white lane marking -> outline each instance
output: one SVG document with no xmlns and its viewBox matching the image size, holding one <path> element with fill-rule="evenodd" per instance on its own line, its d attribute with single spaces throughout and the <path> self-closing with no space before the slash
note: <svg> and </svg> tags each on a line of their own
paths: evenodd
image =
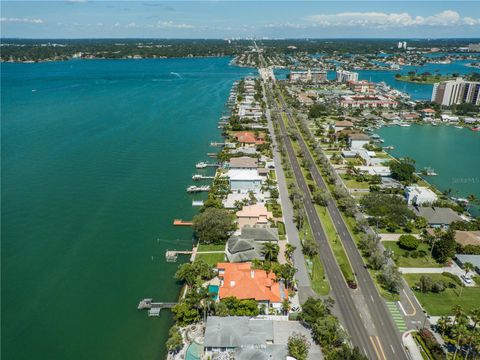
<svg viewBox="0 0 480 360">
<path fill-rule="evenodd" d="M 399 306 L 404 314 L 406 317 L 407 315 L 407 314 L 403 306 L 400 301 L 396 302 L 400 305 Z"/>
<path fill-rule="evenodd" d="M 390 344 L 391 350 L 392 348 L 393 353 L 395 353 L 395 351 L 392 344 Z"/>
<path fill-rule="evenodd" d="M 374 299 L 372 295 L 370 295 L 370 296 L 372 300 L 373 303 L 374 301 Z"/>
</svg>

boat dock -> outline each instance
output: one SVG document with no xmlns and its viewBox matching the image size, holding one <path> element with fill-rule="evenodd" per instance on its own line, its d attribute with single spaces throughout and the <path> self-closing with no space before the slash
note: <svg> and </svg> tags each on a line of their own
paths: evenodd
<svg viewBox="0 0 480 360">
<path fill-rule="evenodd" d="M 215 147 L 225 146 L 225 143 L 217 142 L 212 142 L 211 141 L 210 146 Z"/>
<path fill-rule="evenodd" d="M 174 219 L 173 224 L 175 226 L 192 226 L 193 224 L 193 222 L 189 221 L 185 221 L 181 219 Z"/>
<path fill-rule="evenodd" d="M 196 168 L 199 169 L 203 169 L 209 167 L 218 167 L 221 165 L 217 163 L 215 163 L 200 162 L 196 164 Z"/>
<path fill-rule="evenodd" d="M 190 186 L 185 190 L 189 193 L 203 192 L 207 192 L 210 191 L 210 186 L 208 185 L 201 186 L 197 186 L 191 185 L 193 186 Z"/>
<path fill-rule="evenodd" d="M 207 153 L 207 156 L 210 157 L 217 157 L 218 155 L 218 153 Z"/>
<path fill-rule="evenodd" d="M 167 308 L 169 309 L 175 306 L 177 304 L 176 303 L 154 302 L 153 303 L 153 299 L 149 298 L 144 298 L 146 299 L 141 300 L 138 305 L 137 308 L 139 310 L 148 310 L 148 316 L 159 316 L 161 309 Z"/>
<path fill-rule="evenodd" d="M 180 251 L 172 250 L 174 251 L 168 250 L 167 250 L 165 254 L 166 261 L 169 262 L 175 262 L 177 259 L 179 254 L 180 255 L 192 255 L 193 253 L 193 251 Z"/>
<path fill-rule="evenodd" d="M 198 181 L 199 180 L 211 180 L 215 178 L 215 176 L 205 176 L 200 174 L 196 174 L 192 176 L 192 180 Z"/>
</svg>

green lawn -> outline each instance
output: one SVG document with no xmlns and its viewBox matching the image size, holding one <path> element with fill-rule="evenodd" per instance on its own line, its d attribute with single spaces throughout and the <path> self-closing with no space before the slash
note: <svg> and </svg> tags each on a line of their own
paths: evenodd
<svg viewBox="0 0 480 360">
<path fill-rule="evenodd" d="M 384 247 L 393 251 L 393 258 L 397 266 L 402 267 L 441 267 L 442 265 L 436 262 L 430 255 L 430 249 L 428 244 L 421 242 L 417 250 L 422 250 L 426 252 L 428 256 L 415 258 L 409 257 L 405 257 L 405 255 L 412 252 L 412 251 L 405 250 L 399 247 L 398 242 L 394 241 L 382 241 Z"/>
<path fill-rule="evenodd" d="M 339 237 L 337 234 L 330 215 L 326 209 L 320 206 L 316 205 L 317 214 L 319 215 L 322 225 L 337 262 L 346 280 L 354 280 L 353 271 L 347 257 L 345 250 Z"/>
<path fill-rule="evenodd" d="M 199 244 L 198 249 L 199 252 L 210 251 L 224 251 L 225 249 L 225 244 Z"/>
<path fill-rule="evenodd" d="M 208 264 L 214 266 L 218 263 L 221 262 L 225 262 L 225 255 L 222 253 L 209 253 L 207 254 L 197 254 L 195 260 L 195 261 L 202 260 L 206 262 Z"/>
<path fill-rule="evenodd" d="M 323 264 L 322 264 L 318 255 L 310 259 L 312 260 L 311 279 L 311 284 L 312 288 L 317 294 L 321 296 L 325 296 L 329 294 L 330 290 L 329 283 L 325 277 Z"/>
<path fill-rule="evenodd" d="M 447 288 L 444 292 L 438 293 L 424 293 L 414 290 L 415 295 L 419 301 L 426 310 L 429 315 L 437 316 L 446 315 L 452 315 L 452 308 L 456 305 L 460 305 L 465 311 L 469 311 L 479 306 L 480 292 L 480 286 L 474 287 L 464 287 L 460 295 L 460 288 L 453 289 Z M 415 287 L 422 275 L 427 275 L 436 281 L 441 280 L 447 283 L 453 283 L 453 280 L 440 274 L 405 274 L 404 277 L 409 285 L 411 287 Z"/>
<path fill-rule="evenodd" d="M 343 178 L 343 181 L 348 188 L 353 189 L 369 189 L 370 185 L 368 182 L 360 182 L 352 178 L 347 179 Z"/>
</svg>

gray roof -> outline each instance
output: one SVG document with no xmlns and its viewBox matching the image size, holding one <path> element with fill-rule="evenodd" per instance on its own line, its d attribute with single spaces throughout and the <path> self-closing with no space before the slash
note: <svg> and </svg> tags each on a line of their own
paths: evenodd
<svg viewBox="0 0 480 360">
<path fill-rule="evenodd" d="M 264 257 L 262 253 L 263 245 L 260 243 L 255 242 L 255 240 L 251 239 L 244 239 L 236 237 L 230 237 L 227 243 L 227 256 L 230 262 L 243 262 L 250 261 L 254 259 L 259 259 L 263 261 Z"/>
<path fill-rule="evenodd" d="M 278 233 L 278 228 L 266 227 L 258 227 L 244 226 L 241 230 L 241 237 L 244 238 L 254 239 L 257 241 L 278 241 L 279 238 Z"/>
<path fill-rule="evenodd" d="M 234 236 L 230 237 L 227 243 L 227 256 L 230 262 L 243 262 L 250 261 L 254 259 L 259 259 L 263 261 L 264 257 L 262 253 L 263 247 L 263 242 L 278 242 L 278 229 L 269 227 L 258 227 L 244 226 L 241 230 L 241 236 Z"/>
<path fill-rule="evenodd" d="M 480 255 L 472 255 L 460 254 L 456 254 L 455 256 L 463 265 L 465 262 L 469 262 L 471 263 L 478 269 L 480 269 Z"/>
<path fill-rule="evenodd" d="M 267 347 L 259 349 L 253 348 L 237 348 L 234 353 L 234 360 L 262 360 L 281 359 L 285 359 L 288 354 L 288 350 L 286 345 L 275 345 L 271 344 L 266 346 Z"/>
<path fill-rule="evenodd" d="M 248 317 L 223 317 L 211 316 L 207 318 L 204 347 L 223 348 L 256 347 L 265 346 L 268 341 L 273 343 L 273 324 L 271 320 L 252 320 Z"/>
<path fill-rule="evenodd" d="M 460 216 L 456 212 L 449 208 L 445 208 L 428 206 L 429 207 L 413 207 L 412 209 L 416 215 L 426 218 L 429 224 L 437 225 L 439 224 L 444 225 L 448 225 L 454 221 L 462 220 Z"/>
</svg>

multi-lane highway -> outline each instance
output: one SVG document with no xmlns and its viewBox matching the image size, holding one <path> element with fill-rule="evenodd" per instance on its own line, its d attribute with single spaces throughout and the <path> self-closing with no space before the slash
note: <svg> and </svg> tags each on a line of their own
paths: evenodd
<svg viewBox="0 0 480 360">
<path fill-rule="evenodd" d="M 367 353 L 369 358 L 392 359 L 408 359 L 403 347 L 400 334 L 396 327 L 383 299 L 381 298 L 357 248 L 334 200 L 330 200 L 327 206 L 338 234 L 345 248 L 358 282 L 358 291 L 361 291 L 370 316 L 374 323 L 368 327 L 373 328 L 374 336 L 368 336 L 363 322 L 352 298 L 351 290 L 347 287 L 326 239 L 308 189 L 289 138 L 285 137 L 287 150 L 298 185 L 305 195 L 305 209 L 317 241 L 321 247 L 322 259 L 343 319 L 348 331 L 352 338 L 353 342 Z M 310 169 L 313 179 L 319 187 L 328 190 L 318 169 L 305 141 L 300 137 L 299 144 L 312 165 Z M 296 126 L 293 118 L 281 94 L 277 92 L 278 98 L 281 102 L 282 109 L 278 108 L 275 100 L 273 103 L 279 113 L 284 112 L 292 126 Z M 283 121 L 278 121 L 283 135 L 287 134 Z"/>
</svg>

